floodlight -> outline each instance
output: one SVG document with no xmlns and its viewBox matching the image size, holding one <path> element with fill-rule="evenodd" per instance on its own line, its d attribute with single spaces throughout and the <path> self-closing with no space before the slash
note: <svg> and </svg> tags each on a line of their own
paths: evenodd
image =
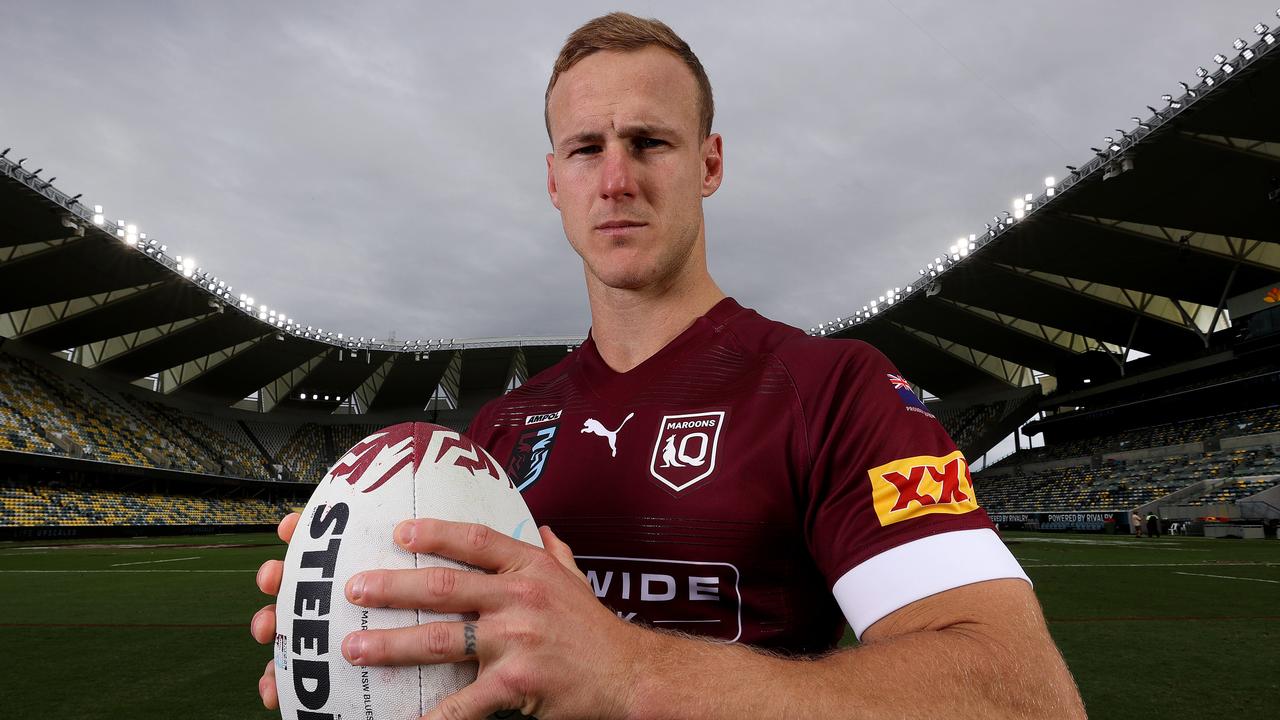
<svg viewBox="0 0 1280 720">
<path fill-rule="evenodd" d="M 1251 61 L 1255 56 L 1255 52 L 1251 49 L 1247 48 L 1243 50 L 1241 56 L 1247 61 Z"/>
<path fill-rule="evenodd" d="M 1219 53 L 1214 55 L 1213 58 L 1214 62 L 1221 64 L 1226 62 L 1227 59 L 1226 56 Z"/>
<path fill-rule="evenodd" d="M 1241 38 L 1236 38 L 1233 43 L 1233 48 L 1238 51 L 1243 50 L 1248 44 Z"/>
<path fill-rule="evenodd" d="M 1197 68 L 1196 73 L 1197 77 L 1202 78 L 1208 77 L 1209 73 L 1203 66 Z"/>
<path fill-rule="evenodd" d="M 1271 29 L 1267 25 L 1263 23 L 1259 23 L 1254 26 L 1254 33 L 1260 36 L 1265 34 Z M 0 157 L 4 157 L 1 153 Z"/>
</svg>

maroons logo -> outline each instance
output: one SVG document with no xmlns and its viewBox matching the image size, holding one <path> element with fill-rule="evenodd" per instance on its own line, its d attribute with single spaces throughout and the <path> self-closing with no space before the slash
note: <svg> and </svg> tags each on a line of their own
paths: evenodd
<svg viewBox="0 0 1280 720">
<path fill-rule="evenodd" d="M 402 423 L 382 430 L 362 440 L 349 450 L 331 469 L 329 474 L 331 481 L 343 481 L 360 488 L 361 493 L 372 492 L 405 469 L 415 467 L 421 455 L 415 458 L 414 437 L 414 424 Z"/>
<path fill-rule="evenodd" d="M 709 477 L 715 471 L 716 465 L 718 441 L 725 418 L 724 410 L 709 412 L 663 416 L 651 458 L 650 474 L 670 490 L 678 493 Z"/>
</svg>

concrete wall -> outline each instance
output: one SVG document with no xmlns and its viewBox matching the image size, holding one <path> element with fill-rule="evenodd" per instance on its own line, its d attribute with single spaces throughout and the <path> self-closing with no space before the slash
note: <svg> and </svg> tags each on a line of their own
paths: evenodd
<svg viewBox="0 0 1280 720">
<path fill-rule="evenodd" d="M 1252 518 L 1275 518 L 1280 519 L 1280 484 L 1275 486 L 1254 495 L 1241 499 L 1238 503 L 1242 516 Z M 1271 479 L 1280 482 L 1280 476 L 1276 476 Z"/>
<path fill-rule="evenodd" d="M 1227 479 L 1211 479 L 1198 481 L 1136 508 L 1137 511 L 1144 519 L 1147 513 L 1154 511 L 1164 519 L 1184 519 L 1203 516 L 1210 513 L 1206 513 L 1203 507 L 1178 506 L 1179 501 L 1190 500 L 1227 481 Z M 1186 508 L 1190 508 L 1185 514 L 1182 510 Z"/>
<path fill-rule="evenodd" d="M 1276 432 L 1247 435 L 1223 438 L 1220 445 L 1222 449 L 1247 448 L 1274 445 L 1280 444 L 1280 431 Z"/>
<path fill-rule="evenodd" d="M 1136 460 L 1157 459 L 1181 455 L 1197 455 L 1204 452 L 1204 442 L 1194 442 L 1183 444 L 1139 449 L 1127 451 L 1108 453 L 1103 455 L 1103 460 L 1131 461 Z"/>
</svg>

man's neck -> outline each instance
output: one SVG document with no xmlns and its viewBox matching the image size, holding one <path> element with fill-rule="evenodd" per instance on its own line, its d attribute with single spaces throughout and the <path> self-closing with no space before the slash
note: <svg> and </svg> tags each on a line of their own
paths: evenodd
<svg viewBox="0 0 1280 720">
<path fill-rule="evenodd" d="M 588 284 L 592 318 L 592 338 L 601 357 L 610 368 L 617 372 L 626 372 L 639 365 L 662 349 L 726 296 L 705 271 L 693 278 L 662 289 L 620 290 Z"/>
</svg>

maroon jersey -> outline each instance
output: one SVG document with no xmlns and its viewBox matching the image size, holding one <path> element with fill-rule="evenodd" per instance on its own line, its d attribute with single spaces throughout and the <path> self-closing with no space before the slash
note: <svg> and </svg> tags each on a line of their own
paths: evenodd
<svg viewBox="0 0 1280 720">
<path fill-rule="evenodd" d="M 939 423 L 885 358 L 863 342 L 813 338 L 725 299 L 651 358 L 624 374 L 607 367 L 590 337 L 560 363 L 484 407 L 474 420 L 469 435 L 504 463 L 538 523 L 547 524 L 571 546 L 596 595 L 623 618 L 659 627 L 798 653 L 821 652 L 836 646 L 847 619 L 857 633 L 896 608 L 943 590 L 981 580 L 1024 576 L 976 503 L 967 464 Z"/>
</svg>

